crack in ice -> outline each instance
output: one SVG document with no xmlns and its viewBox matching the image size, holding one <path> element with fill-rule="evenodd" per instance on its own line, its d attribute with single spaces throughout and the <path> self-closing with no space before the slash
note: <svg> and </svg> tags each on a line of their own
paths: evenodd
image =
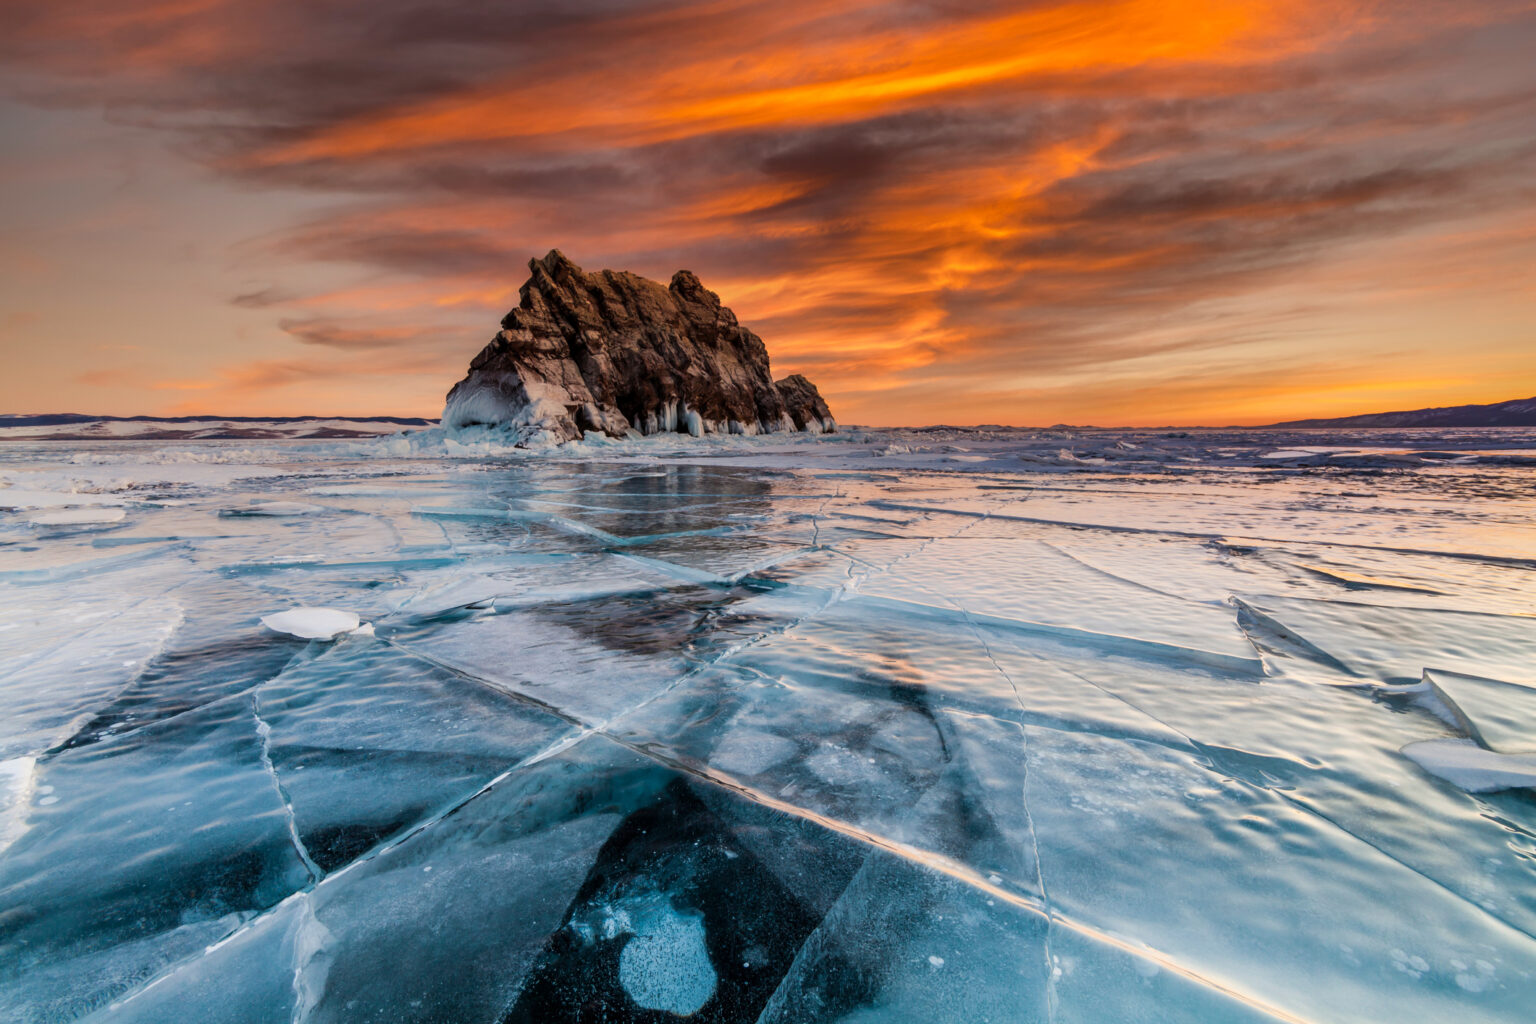
<svg viewBox="0 0 1536 1024">
<path fill-rule="evenodd" d="M 261 762 L 284 809 L 285 821 L 290 842 L 308 872 L 311 885 L 323 876 L 323 872 L 314 861 L 300 835 L 291 799 L 282 783 L 271 757 L 270 726 L 261 714 L 259 688 L 250 694 L 251 711 L 259 741 Z"/>
</svg>

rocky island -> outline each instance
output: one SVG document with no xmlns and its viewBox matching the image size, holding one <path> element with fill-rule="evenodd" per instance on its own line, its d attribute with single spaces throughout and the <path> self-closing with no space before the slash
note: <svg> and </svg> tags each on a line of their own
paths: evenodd
<svg viewBox="0 0 1536 1024">
<path fill-rule="evenodd" d="M 531 276 L 519 291 L 519 304 L 502 319 L 500 332 L 472 361 L 467 376 L 449 391 L 442 425 L 453 432 L 476 426 L 548 432 L 563 441 L 595 432 L 621 438 L 666 432 L 755 434 L 793 431 L 834 432 L 836 423 L 814 384 L 798 373 L 774 382 L 765 345 L 688 270 L 679 270 L 667 286 L 628 272 L 607 270 L 587 273 L 556 249 L 529 262 Z"/>
</svg>

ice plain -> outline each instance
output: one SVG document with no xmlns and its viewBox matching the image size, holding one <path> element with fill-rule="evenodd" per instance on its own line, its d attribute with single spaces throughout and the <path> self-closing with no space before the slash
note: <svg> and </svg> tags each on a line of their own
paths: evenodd
<svg viewBox="0 0 1536 1024">
<path fill-rule="evenodd" d="M 1527 1021 L 1536 995 L 1536 531 L 1536 431 L 1333 432 L 925 430 L 794 438 L 654 438 L 527 449 L 431 430 L 360 440 L 0 441 L 0 1018 L 9 1021 L 764 1021 Z"/>
</svg>

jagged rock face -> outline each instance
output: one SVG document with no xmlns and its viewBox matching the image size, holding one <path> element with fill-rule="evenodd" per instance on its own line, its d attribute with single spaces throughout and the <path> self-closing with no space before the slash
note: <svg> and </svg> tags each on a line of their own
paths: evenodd
<svg viewBox="0 0 1536 1024">
<path fill-rule="evenodd" d="M 520 289 L 520 304 L 504 317 L 500 333 L 472 361 L 469 374 L 449 392 L 442 425 L 452 430 L 478 425 L 546 430 L 566 441 L 594 431 L 617 437 L 665 431 L 748 434 L 800 430 L 818 433 L 835 431 L 835 420 L 813 384 L 798 374 L 773 382 L 766 349 L 760 337 L 739 325 L 734 314 L 689 271 L 678 271 L 668 287 L 630 273 L 605 270 L 588 274 L 557 250 L 530 262 L 531 277 Z"/>
</svg>

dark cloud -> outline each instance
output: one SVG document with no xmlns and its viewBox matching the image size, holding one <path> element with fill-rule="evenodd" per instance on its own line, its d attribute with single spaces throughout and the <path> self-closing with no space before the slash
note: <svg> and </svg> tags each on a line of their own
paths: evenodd
<svg viewBox="0 0 1536 1024">
<path fill-rule="evenodd" d="M 230 299 L 230 303 L 237 307 L 249 309 L 264 309 L 291 301 L 297 297 L 295 293 L 271 286 L 261 288 L 239 294 Z"/>
<path fill-rule="evenodd" d="M 305 320 L 284 319 L 279 322 L 280 329 L 304 344 L 340 350 L 361 352 L 408 347 L 418 348 L 435 343 L 441 343 L 446 337 L 455 342 L 462 342 L 461 332 L 450 332 L 434 326 L 396 325 L 385 326 L 349 324 L 323 318 L 310 318 Z"/>
</svg>

